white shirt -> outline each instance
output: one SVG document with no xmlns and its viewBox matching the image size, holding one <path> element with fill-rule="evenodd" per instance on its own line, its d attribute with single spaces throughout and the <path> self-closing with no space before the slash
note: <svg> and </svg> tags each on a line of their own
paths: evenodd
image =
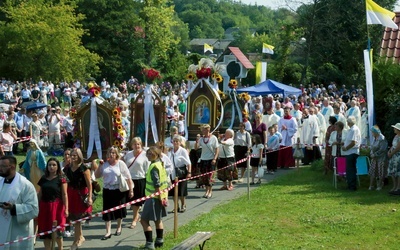
<svg viewBox="0 0 400 250">
<path fill-rule="evenodd" d="M 361 141 L 361 134 L 359 128 L 355 125 L 353 125 L 348 131 L 348 132 L 344 140 L 344 147 L 348 147 L 349 144 L 353 141 L 355 141 L 355 145 L 351 148 L 347 150 L 346 151 L 342 150 L 342 155 L 359 154 Z"/>
<path fill-rule="evenodd" d="M 215 149 L 220 146 L 219 145 L 217 138 L 213 135 L 212 134 L 209 138 L 201 137 L 199 141 L 199 145 L 202 149 L 200 160 L 213 160 L 215 156 Z"/>
<path fill-rule="evenodd" d="M 129 171 L 126 165 L 123 161 L 118 160 L 115 165 L 111 165 L 107 162 L 103 162 L 105 163 L 100 166 L 100 171 L 103 178 L 103 187 L 107 189 L 114 190 L 119 189 L 118 175 L 122 175 L 125 179 L 131 179 L 131 176 Z"/>
<path fill-rule="evenodd" d="M 221 143 L 219 145 L 220 150 L 219 151 L 219 158 L 230 158 L 235 156 L 234 149 L 234 142 L 233 138 L 228 138 L 228 139 L 221 141 Z"/>
<path fill-rule="evenodd" d="M 178 168 L 184 166 L 185 164 L 187 168 L 191 163 L 189 155 L 186 149 L 179 147 L 177 151 L 175 153 L 173 149 L 168 152 L 168 157 L 172 164 L 174 170 L 173 170 L 171 174 L 170 172 L 172 179 L 175 179 L 176 174 L 175 172 L 175 168 Z"/>
<path fill-rule="evenodd" d="M 145 150 L 142 150 L 140 154 L 135 158 L 134 153 L 134 151 L 130 151 L 126 153 L 123 159 L 129 169 L 130 175 L 131 173 L 131 178 L 135 180 L 141 179 L 145 179 L 145 176 L 150 164 L 146 156 L 146 154 Z"/>
</svg>

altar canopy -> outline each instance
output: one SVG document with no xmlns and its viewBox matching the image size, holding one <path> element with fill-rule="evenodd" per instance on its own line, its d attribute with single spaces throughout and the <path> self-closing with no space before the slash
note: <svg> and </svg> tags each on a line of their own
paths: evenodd
<svg viewBox="0 0 400 250">
<path fill-rule="evenodd" d="M 259 95 L 264 96 L 270 94 L 283 94 L 281 95 L 286 96 L 293 95 L 298 96 L 302 94 L 301 90 L 297 88 L 277 82 L 269 79 L 265 81 L 258 84 L 257 85 L 245 88 L 240 88 L 236 89 L 237 93 L 242 93 L 246 92 L 250 95 L 253 96 L 257 96 Z"/>
</svg>

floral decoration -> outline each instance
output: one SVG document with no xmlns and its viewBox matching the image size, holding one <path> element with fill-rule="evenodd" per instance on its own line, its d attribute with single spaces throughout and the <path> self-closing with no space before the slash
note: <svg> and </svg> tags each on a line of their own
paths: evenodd
<svg viewBox="0 0 400 250">
<path fill-rule="evenodd" d="M 129 80 L 127 84 L 127 88 L 129 93 L 135 93 L 141 90 L 142 88 L 142 87 L 138 81 L 137 79 L 131 79 L 133 80 Z"/>
<path fill-rule="evenodd" d="M 188 73 L 186 76 L 186 80 L 193 81 L 196 79 L 196 75 L 193 73 Z"/>
<path fill-rule="evenodd" d="M 163 82 L 160 86 L 160 96 L 167 96 L 171 93 L 173 88 L 171 84 L 169 83 L 171 82 Z"/>
<path fill-rule="evenodd" d="M 188 80 L 194 81 L 197 77 L 197 79 L 207 78 L 211 77 L 214 81 L 218 82 L 222 82 L 223 78 L 222 78 L 221 74 L 225 69 L 226 68 L 222 65 L 215 65 L 213 61 L 211 59 L 207 58 L 202 58 L 197 66 L 193 64 L 189 66 L 188 71 L 189 72 L 186 77 L 187 81 Z"/>
<path fill-rule="evenodd" d="M 125 129 L 123 125 L 122 124 L 121 111 L 120 107 L 115 107 L 112 112 L 113 116 L 114 126 L 114 138 L 113 145 L 120 148 L 121 150 L 123 149 L 125 134 Z"/>
<path fill-rule="evenodd" d="M 197 78 L 201 79 L 202 78 L 207 78 L 211 76 L 211 68 L 201 68 L 196 70 L 196 74 Z"/>
<path fill-rule="evenodd" d="M 146 68 L 142 70 L 142 72 L 145 82 L 150 83 L 155 83 L 153 82 L 157 79 L 161 79 L 162 78 L 159 71 L 156 70 L 152 68 L 148 69 L 146 69 Z"/>
<path fill-rule="evenodd" d="M 250 101 L 251 97 L 247 92 L 243 92 L 245 93 L 238 94 L 239 99 L 244 100 L 246 102 Z"/>
<path fill-rule="evenodd" d="M 219 74 L 217 73 L 213 73 L 212 75 L 212 79 L 216 81 L 217 83 L 221 83 L 223 81 L 223 77 Z"/>
<path fill-rule="evenodd" d="M 218 93 L 221 99 L 226 99 L 227 98 L 226 94 L 222 91 L 218 89 Z"/>
<path fill-rule="evenodd" d="M 100 96 L 101 92 L 101 88 L 94 82 L 89 82 L 88 85 L 88 91 L 89 95 L 93 97 L 93 96 L 96 97 Z"/>
<path fill-rule="evenodd" d="M 231 79 L 228 84 L 228 87 L 232 89 L 236 89 L 238 86 L 238 84 L 236 80 L 235 79 Z"/>
</svg>

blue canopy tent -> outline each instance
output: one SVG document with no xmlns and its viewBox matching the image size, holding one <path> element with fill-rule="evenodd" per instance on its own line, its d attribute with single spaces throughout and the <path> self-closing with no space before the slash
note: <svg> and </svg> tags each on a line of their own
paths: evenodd
<svg viewBox="0 0 400 250">
<path fill-rule="evenodd" d="M 286 96 L 293 95 L 298 96 L 302 94 L 302 92 L 300 89 L 293 87 L 277 82 L 273 80 L 268 79 L 268 80 L 250 87 L 237 89 L 237 93 L 241 93 L 246 92 L 251 96 L 257 96 L 259 95 L 264 96 L 270 94 L 283 94 L 281 95 Z"/>
</svg>

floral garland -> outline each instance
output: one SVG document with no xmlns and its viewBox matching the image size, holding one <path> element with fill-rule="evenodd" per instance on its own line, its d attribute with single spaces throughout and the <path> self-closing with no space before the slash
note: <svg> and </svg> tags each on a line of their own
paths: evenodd
<svg viewBox="0 0 400 250">
<path fill-rule="evenodd" d="M 125 130 L 124 126 L 122 124 L 121 111 L 120 107 L 116 107 L 118 108 L 114 108 L 113 113 L 112 111 L 113 116 L 114 134 L 114 138 L 113 145 L 117 147 L 121 150 L 124 148 L 124 142 L 126 133 Z"/>
</svg>

